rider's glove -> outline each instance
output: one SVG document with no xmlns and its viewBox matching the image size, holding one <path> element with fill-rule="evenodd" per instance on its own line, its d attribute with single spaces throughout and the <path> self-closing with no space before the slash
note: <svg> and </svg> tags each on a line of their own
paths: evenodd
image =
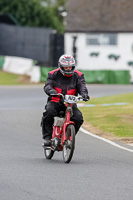
<svg viewBox="0 0 133 200">
<path fill-rule="evenodd" d="M 82 96 L 84 101 L 87 101 L 91 98 L 87 95 L 89 94 L 83 94 Z"/>
<path fill-rule="evenodd" d="M 52 89 L 49 91 L 49 95 L 56 95 L 57 93 L 58 92 L 54 89 Z"/>
</svg>

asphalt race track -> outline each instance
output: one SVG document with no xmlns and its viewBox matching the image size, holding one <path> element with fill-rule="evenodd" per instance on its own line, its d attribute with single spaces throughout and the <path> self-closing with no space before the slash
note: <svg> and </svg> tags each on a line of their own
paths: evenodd
<svg viewBox="0 0 133 200">
<path fill-rule="evenodd" d="M 41 134 L 40 122 L 44 106 L 47 98 L 43 91 L 43 85 L 39 85 L 35 86 L 0 86 L 0 200 L 69 200 L 67 199 L 76 200 L 133 200 L 133 153 L 118 148 L 98 139 L 80 132 L 80 130 L 76 138 L 76 147 L 72 161 L 67 165 L 63 161 L 61 152 L 56 152 L 52 160 L 46 160 L 43 153 Z M 133 85 L 121 86 L 123 85 L 88 85 L 90 95 L 96 97 L 128 92 L 133 92 Z"/>
</svg>

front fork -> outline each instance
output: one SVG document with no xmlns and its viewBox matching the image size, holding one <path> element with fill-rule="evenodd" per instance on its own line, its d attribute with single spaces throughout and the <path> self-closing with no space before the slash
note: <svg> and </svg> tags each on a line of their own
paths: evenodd
<svg viewBox="0 0 133 200">
<path fill-rule="evenodd" d="M 76 124 L 72 121 L 68 121 L 70 122 L 65 122 L 63 126 L 63 130 L 62 139 L 62 146 L 63 146 L 65 141 L 67 140 L 66 131 L 68 125 L 70 124 L 74 125 Z M 70 139 L 71 141 L 71 136 Z"/>
</svg>

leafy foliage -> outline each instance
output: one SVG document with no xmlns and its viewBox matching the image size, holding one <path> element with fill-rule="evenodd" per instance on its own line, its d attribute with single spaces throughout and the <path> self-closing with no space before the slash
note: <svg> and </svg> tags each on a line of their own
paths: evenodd
<svg viewBox="0 0 133 200">
<path fill-rule="evenodd" d="M 54 0 L 56 1 L 50 0 L 18 0 L 0 0 L 0 12 L 3 13 L 8 13 L 12 15 L 12 16 L 16 18 L 20 25 L 26 26 L 37 27 L 44 27 L 53 28 L 57 30 L 57 31 L 61 33 L 64 31 L 64 27 L 63 23 L 64 19 L 63 18 L 58 10 L 59 7 L 62 6 L 64 10 L 65 8 L 65 1 L 67 0 Z"/>
</svg>

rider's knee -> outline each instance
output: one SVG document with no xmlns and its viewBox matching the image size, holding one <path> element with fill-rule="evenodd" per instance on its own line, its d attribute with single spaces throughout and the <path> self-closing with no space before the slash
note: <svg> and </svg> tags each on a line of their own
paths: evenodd
<svg viewBox="0 0 133 200">
<path fill-rule="evenodd" d="M 82 114 L 79 114 L 76 119 L 77 123 L 80 123 L 78 124 L 82 125 L 84 120 L 83 121 L 83 117 Z"/>
<path fill-rule="evenodd" d="M 50 108 L 46 110 L 47 111 L 43 113 L 44 118 L 49 119 L 49 120 L 55 118 L 53 117 L 57 116 L 57 111 L 51 108 Z"/>
<path fill-rule="evenodd" d="M 79 122 L 81 122 L 81 126 L 82 125 L 84 121 L 82 117 L 82 120 Z"/>
</svg>

